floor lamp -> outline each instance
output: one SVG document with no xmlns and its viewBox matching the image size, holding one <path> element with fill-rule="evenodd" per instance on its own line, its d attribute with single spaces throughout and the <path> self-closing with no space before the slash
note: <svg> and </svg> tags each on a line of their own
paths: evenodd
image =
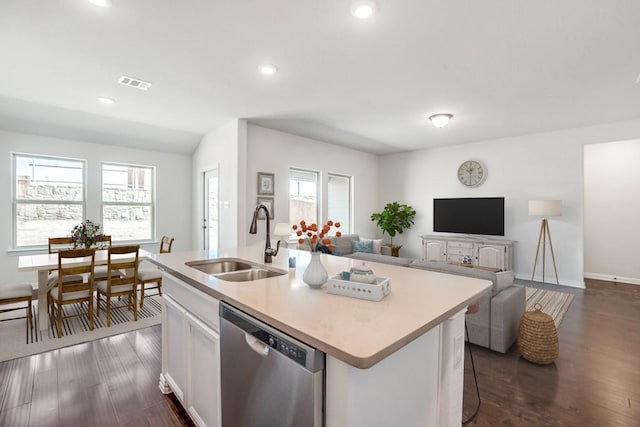
<svg viewBox="0 0 640 427">
<path fill-rule="evenodd" d="M 542 281 L 544 284 L 545 270 L 546 246 L 547 239 L 550 248 L 557 284 L 559 284 L 555 258 L 553 248 L 547 217 L 552 216 L 562 216 L 562 200 L 530 200 L 528 207 L 530 217 L 531 216 L 542 216 L 542 218 L 537 246 L 532 277 L 532 281 L 534 278 L 541 244 L 542 246 Z"/>
</svg>

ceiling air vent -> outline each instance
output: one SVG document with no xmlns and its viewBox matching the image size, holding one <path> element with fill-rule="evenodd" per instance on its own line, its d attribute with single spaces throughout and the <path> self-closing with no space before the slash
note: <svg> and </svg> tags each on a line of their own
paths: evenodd
<svg viewBox="0 0 640 427">
<path fill-rule="evenodd" d="M 146 91 L 152 86 L 152 83 L 143 81 L 129 76 L 122 75 L 117 82 L 123 85 Z"/>
</svg>

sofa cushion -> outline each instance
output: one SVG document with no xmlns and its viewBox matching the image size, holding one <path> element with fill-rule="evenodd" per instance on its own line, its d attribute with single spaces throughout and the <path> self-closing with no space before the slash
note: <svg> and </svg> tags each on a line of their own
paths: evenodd
<svg viewBox="0 0 640 427">
<path fill-rule="evenodd" d="M 373 246 L 373 248 L 372 253 L 377 254 L 381 254 L 381 250 L 383 242 L 383 239 L 374 239 L 360 238 L 361 243 L 362 242 L 366 242 L 371 241 Z"/>
<path fill-rule="evenodd" d="M 357 252 L 369 253 L 373 253 L 373 242 L 370 240 L 366 241 L 352 240 L 352 252 L 356 253 Z"/>
<path fill-rule="evenodd" d="M 415 260 L 408 258 L 395 257 L 384 255 L 380 255 L 372 253 L 355 252 L 351 254 L 346 255 L 345 257 L 366 261 L 375 262 L 400 266 L 408 266 Z"/>
<path fill-rule="evenodd" d="M 339 252 L 342 256 L 350 254 L 353 252 L 352 245 L 352 240 L 360 241 L 359 234 L 345 234 L 339 237 L 331 237 L 332 242 L 337 248 Z"/>
</svg>

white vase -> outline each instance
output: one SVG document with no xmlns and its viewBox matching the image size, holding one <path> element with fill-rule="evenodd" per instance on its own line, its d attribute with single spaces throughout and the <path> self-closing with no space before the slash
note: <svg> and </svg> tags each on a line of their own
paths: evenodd
<svg viewBox="0 0 640 427">
<path fill-rule="evenodd" d="M 321 262 L 320 257 L 320 253 L 316 252 L 311 252 L 311 259 L 307 267 L 304 272 L 303 277 L 303 281 L 309 286 L 316 289 L 321 288 L 324 283 L 326 283 L 328 276 L 327 272 Z"/>
</svg>

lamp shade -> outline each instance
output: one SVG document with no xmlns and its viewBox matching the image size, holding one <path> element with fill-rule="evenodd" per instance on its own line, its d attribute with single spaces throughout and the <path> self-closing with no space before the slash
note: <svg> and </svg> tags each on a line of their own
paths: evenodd
<svg viewBox="0 0 640 427">
<path fill-rule="evenodd" d="M 552 216 L 562 216 L 562 200 L 530 200 L 528 203 L 528 210 L 530 216 L 541 216 L 545 217 Z"/>
<path fill-rule="evenodd" d="M 277 223 L 273 232 L 274 236 L 288 236 L 292 234 L 292 230 L 291 226 L 287 223 Z"/>
</svg>

